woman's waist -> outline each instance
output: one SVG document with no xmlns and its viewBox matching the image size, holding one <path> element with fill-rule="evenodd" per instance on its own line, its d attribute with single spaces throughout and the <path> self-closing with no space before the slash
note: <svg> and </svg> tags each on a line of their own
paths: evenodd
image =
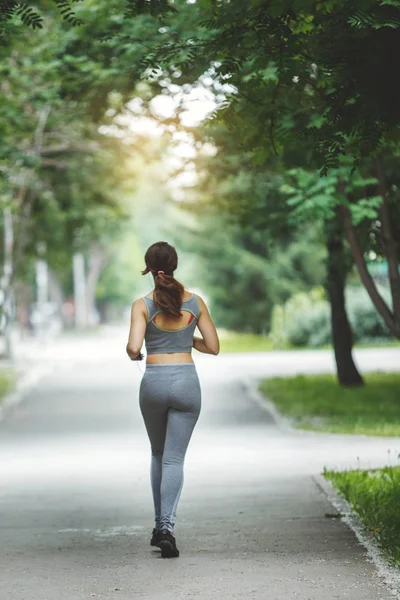
<svg viewBox="0 0 400 600">
<path fill-rule="evenodd" d="M 161 353 L 147 354 L 146 365 L 171 365 L 178 364 L 193 365 L 194 367 L 194 362 L 190 353 L 184 352 L 164 352 L 166 353 Z"/>
</svg>

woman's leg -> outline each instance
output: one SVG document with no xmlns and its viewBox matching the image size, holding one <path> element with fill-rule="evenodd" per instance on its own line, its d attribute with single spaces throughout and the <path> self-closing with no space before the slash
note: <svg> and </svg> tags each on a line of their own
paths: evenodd
<svg viewBox="0 0 400 600">
<path fill-rule="evenodd" d="M 155 515 L 155 528 L 160 529 L 161 507 L 162 462 L 167 426 L 167 413 L 168 409 L 167 400 L 167 394 L 165 388 L 159 380 L 154 380 L 141 385 L 140 392 L 140 407 L 151 445 L 151 464 L 150 473 Z"/>
<path fill-rule="evenodd" d="M 185 456 L 191 436 L 199 416 L 201 405 L 201 391 L 196 371 L 188 378 L 188 372 L 184 371 L 185 377 L 174 385 L 170 399 L 171 406 L 168 411 L 166 436 L 162 461 L 161 504 L 161 516 L 160 529 L 165 529 L 171 532 L 174 531 L 176 512 L 183 484 L 184 475 L 183 470 Z"/>
</svg>

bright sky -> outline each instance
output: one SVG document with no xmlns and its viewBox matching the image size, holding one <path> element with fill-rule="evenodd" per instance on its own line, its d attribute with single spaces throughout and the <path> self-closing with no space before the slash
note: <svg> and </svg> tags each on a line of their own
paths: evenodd
<svg viewBox="0 0 400 600">
<path fill-rule="evenodd" d="M 130 141 L 132 137 L 143 136 L 158 137 L 167 131 L 171 134 L 172 141 L 166 162 L 171 171 L 171 176 L 168 183 L 172 196 L 178 200 L 184 199 L 185 193 L 185 188 L 197 184 L 197 175 L 194 160 L 199 152 L 213 156 L 217 151 L 211 143 L 204 143 L 200 149 L 189 129 L 200 125 L 203 121 L 217 109 L 218 105 L 226 99 L 226 94 L 232 92 L 233 88 L 228 84 L 217 83 L 210 75 L 211 71 L 202 76 L 196 85 L 187 84 L 180 86 L 168 80 L 158 82 L 162 88 L 162 93 L 151 99 L 148 111 L 140 97 L 133 98 L 127 105 L 127 109 L 123 114 L 115 115 L 114 124 L 100 127 L 100 133 L 115 136 Z M 181 128 L 163 123 L 163 119 L 171 119 L 175 117 L 179 120 Z M 111 118 L 117 113 L 111 108 L 107 113 Z M 174 174 L 178 169 L 181 171 L 178 175 Z"/>
</svg>

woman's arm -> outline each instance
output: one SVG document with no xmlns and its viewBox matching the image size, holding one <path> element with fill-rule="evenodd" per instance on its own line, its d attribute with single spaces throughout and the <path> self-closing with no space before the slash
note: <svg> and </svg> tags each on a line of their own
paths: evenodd
<svg viewBox="0 0 400 600">
<path fill-rule="evenodd" d="M 200 314 L 197 326 L 200 331 L 202 338 L 195 336 L 193 340 L 193 347 L 197 350 L 201 352 L 216 355 L 219 353 L 220 348 L 218 336 L 215 326 L 212 320 L 207 307 L 205 303 L 201 297 L 197 296 L 199 301 Z"/>
<path fill-rule="evenodd" d="M 133 303 L 131 311 L 131 321 L 128 342 L 126 348 L 127 353 L 132 360 L 142 360 L 143 356 L 140 352 L 143 344 L 147 322 L 147 313 L 142 298 Z"/>
</svg>

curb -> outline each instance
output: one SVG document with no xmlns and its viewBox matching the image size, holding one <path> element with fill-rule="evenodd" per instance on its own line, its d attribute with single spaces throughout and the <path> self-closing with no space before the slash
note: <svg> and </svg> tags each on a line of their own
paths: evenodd
<svg viewBox="0 0 400 600">
<path fill-rule="evenodd" d="M 51 372 L 52 368 L 50 366 L 38 365 L 31 368 L 17 381 L 16 388 L 4 397 L 0 404 L 0 423 L 5 419 L 14 408 L 22 402 L 22 401 L 28 394 L 40 381 L 46 375 Z"/>
<path fill-rule="evenodd" d="M 378 576 L 383 579 L 391 595 L 395 598 L 400 599 L 400 569 L 389 564 L 378 544 L 361 520 L 359 516 L 353 511 L 351 506 L 345 498 L 341 496 L 331 482 L 327 480 L 321 475 L 314 475 L 312 479 L 321 492 L 326 496 L 328 500 L 341 515 L 343 515 L 341 520 L 354 532 L 359 543 L 366 549 L 369 559 L 376 567 Z"/>
<path fill-rule="evenodd" d="M 274 404 L 258 390 L 258 385 L 263 379 L 255 379 L 247 378 L 242 380 L 242 384 L 244 388 L 247 397 L 255 403 L 262 410 L 267 413 L 277 428 L 283 432 L 289 432 L 296 435 L 303 435 L 304 433 L 308 434 L 310 432 L 296 429 L 292 426 L 290 419 L 281 414 Z"/>
</svg>

